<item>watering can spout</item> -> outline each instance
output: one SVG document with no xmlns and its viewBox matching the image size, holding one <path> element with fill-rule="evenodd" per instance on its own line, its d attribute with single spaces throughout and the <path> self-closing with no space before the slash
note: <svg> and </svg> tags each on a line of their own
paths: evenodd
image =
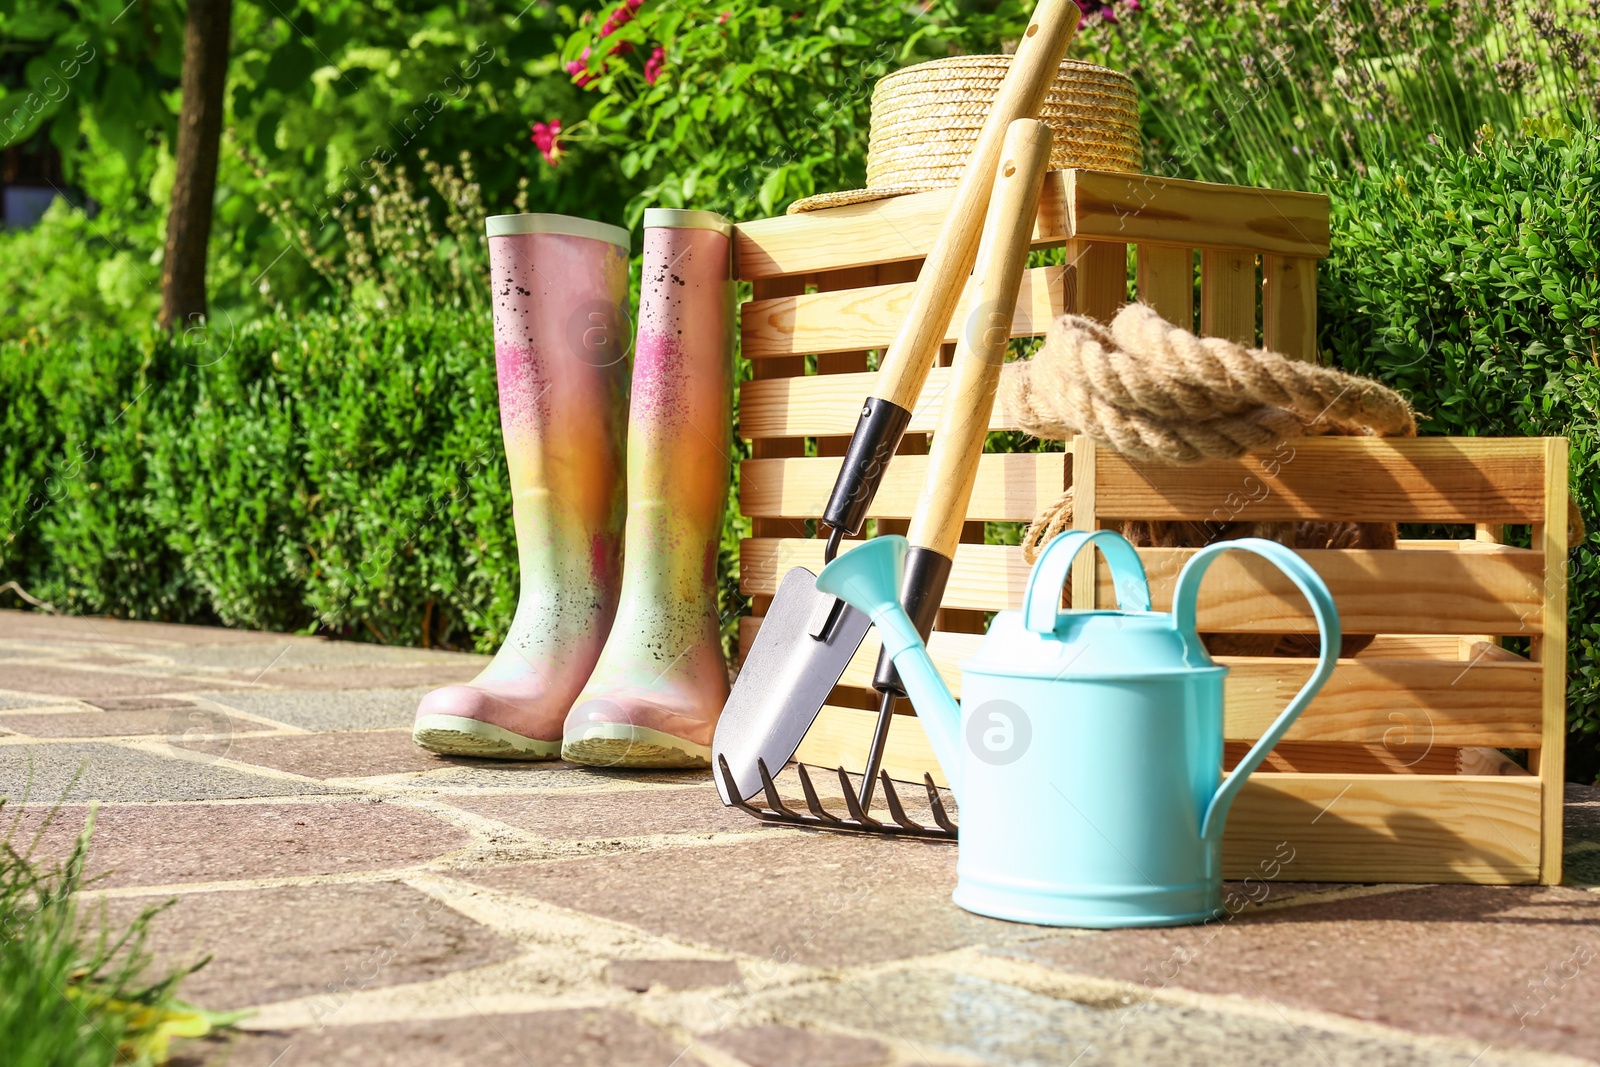
<svg viewBox="0 0 1600 1067">
<path fill-rule="evenodd" d="M 900 535 L 879 536 L 831 561 L 817 576 L 816 589 L 844 600 L 870 618 L 895 666 L 907 694 L 919 716 L 947 781 L 960 802 L 959 776 L 961 764 L 959 752 L 960 708 L 937 670 L 918 631 L 899 600 L 908 541 Z"/>
</svg>

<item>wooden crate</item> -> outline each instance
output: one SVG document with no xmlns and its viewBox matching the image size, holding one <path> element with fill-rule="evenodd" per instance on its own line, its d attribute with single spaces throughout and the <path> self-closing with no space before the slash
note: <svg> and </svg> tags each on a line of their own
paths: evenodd
<svg viewBox="0 0 1600 1067">
<path fill-rule="evenodd" d="M 1472 530 L 1459 540 L 1403 540 L 1397 549 L 1303 552 L 1332 589 L 1346 633 L 1376 635 L 1370 647 L 1346 660 L 1234 805 L 1225 840 L 1227 875 L 1242 878 L 1287 842 L 1295 856 L 1278 877 L 1300 881 L 1554 883 L 1560 880 L 1565 677 L 1567 451 L 1564 439 L 1298 440 L 1269 455 L 1183 467 L 1136 464 L 1081 437 L 1058 453 L 985 455 L 930 650 L 946 679 L 959 694 L 958 664 L 978 643 L 986 611 L 1018 607 L 1029 569 L 1018 548 L 982 544 L 984 521 L 1028 521 L 1073 484 L 1078 527 L 1116 526 L 1122 519 L 1277 521 L 1296 519 L 1451 524 Z M 741 585 L 753 608 L 740 627 L 741 648 L 747 650 L 780 578 L 792 565 L 820 566 L 823 546 L 813 535 L 862 400 L 873 386 L 868 354 L 888 344 L 951 195 L 941 191 L 737 226 L 736 274 L 753 285 L 740 330 L 754 378 L 741 389 L 741 431 L 753 447 L 741 470 L 741 509 L 754 526 L 741 548 Z M 1320 196 L 1069 169 L 1046 176 L 1034 247 L 1066 246 L 1066 264 L 1026 272 L 1011 333 L 1033 337 L 1066 310 L 1108 320 L 1126 299 L 1130 254 L 1138 294 L 1171 321 L 1304 358 L 1315 358 L 1315 262 L 1328 252 L 1328 203 Z M 1261 562 L 1228 556 L 1210 571 L 1202 592 L 1201 628 L 1209 632 L 1316 632 L 1306 606 L 1285 580 Z M 874 715 L 870 680 L 878 645 L 871 633 L 798 753 L 804 762 L 860 769 Z M 1312 669 L 1312 660 L 1222 656 L 1229 665 L 1225 733 L 1232 760 L 1257 737 Z M 927 461 L 914 453 L 893 463 L 872 507 L 880 532 L 905 528 Z M 937 766 L 914 714 L 896 717 L 885 762 L 892 775 L 915 780 Z M 1169 607 L 1172 582 L 1191 550 L 1141 549 L 1158 610 Z M 901 452 L 923 453 L 949 372 L 934 368 Z M 1104 566 L 1086 560 L 1073 575 L 1074 604 L 1110 603 Z M 1506 526 L 1531 527 L 1532 549 L 1503 545 Z M 1494 751 L 1527 749 L 1531 775 Z M 1527 657 L 1504 648 L 1504 637 L 1528 638 Z M 997 406 L 990 430 L 1013 429 Z M 1201 284 L 1196 315 L 1193 279 L 1198 259 Z"/>
</svg>

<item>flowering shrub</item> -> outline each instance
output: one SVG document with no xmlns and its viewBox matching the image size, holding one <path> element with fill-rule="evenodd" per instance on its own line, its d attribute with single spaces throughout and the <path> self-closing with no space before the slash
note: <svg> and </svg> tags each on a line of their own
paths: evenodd
<svg viewBox="0 0 1600 1067">
<path fill-rule="evenodd" d="M 648 205 L 705 207 L 738 218 L 777 213 L 793 199 L 818 191 L 863 185 L 869 97 L 877 78 L 901 66 L 954 52 L 997 51 L 1025 25 L 1032 4 L 1004 0 L 977 14 L 958 0 L 928 0 L 919 4 L 722 0 L 711 6 L 665 0 L 622 0 L 573 18 L 559 54 L 564 68 L 592 102 L 584 117 L 558 116 L 563 137 L 611 151 L 625 177 L 637 190 L 625 214 L 632 226 Z"/>
</svg>

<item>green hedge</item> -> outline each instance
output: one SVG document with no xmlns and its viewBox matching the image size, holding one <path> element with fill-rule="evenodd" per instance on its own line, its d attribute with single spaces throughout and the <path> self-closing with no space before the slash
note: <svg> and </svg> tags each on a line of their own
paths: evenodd
<svg viewBox="0 0 1600 1067">
<path fill-rule="evenodd" d="M 499 641 L 516 603 L 516 556 L 499 435 L 489 323 L 421 311 L 384 320 L 314 313 L 205 337 L 115 336 L 10 344 L 0 355 L 0 391 L 9 399 L 0 423 L 8 445 L 0 472 L 0 573 L 62 610 L 280 629 L 306 629 L 406 643 L 421 643 L 423 609 L 432 600 L 430 639 L 487 648 Z"/>
<path fill-rule="evenodd" d="M 1571 438 L 1571 484 L 1589 533 L 1570 555 L 1569 769 L 1573 777 L 1592 781 L 1600 771 L 1600 409 L 1600 137 L 1592 129 L 1569 137 L 1484 142 L 1475 152 L 1438 149 L 1404 168 L 1328 185 L 1333 199 L 1333 253 L 1323 265 L 1319 283 L 1322 348 L 1341 366 L 1383 379 L 1407 393 L 1423 417 L 1422 433 L 1494 436 L 1547 435 Z"/>
</svg>

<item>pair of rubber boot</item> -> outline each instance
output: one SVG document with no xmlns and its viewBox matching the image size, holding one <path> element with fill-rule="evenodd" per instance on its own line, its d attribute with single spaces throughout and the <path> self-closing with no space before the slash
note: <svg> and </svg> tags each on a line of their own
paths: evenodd
<svg viewBox="0 0 1600 1067">
<path fill-rule="evenodd" d="M 715 599 L 716 565 L 729 473 L 732 306 L 730 225 L 710 211 L 646 211 L 639 319 L 630 376 L 627 346 L 629 236 L 620 228 L 559 215 L 530 214 L 491 217 L 488 226 L 499 399 L 521 572 L 520 601 L 503 648 L 473 682 L 432 691 L 421 700 L 414 728 L 415 743 L 438 753 L 530 760 L 561 758 L 588 765 L 632 767 L 708 767 L 713 728 L 729 690 Z"/>
</svg>

